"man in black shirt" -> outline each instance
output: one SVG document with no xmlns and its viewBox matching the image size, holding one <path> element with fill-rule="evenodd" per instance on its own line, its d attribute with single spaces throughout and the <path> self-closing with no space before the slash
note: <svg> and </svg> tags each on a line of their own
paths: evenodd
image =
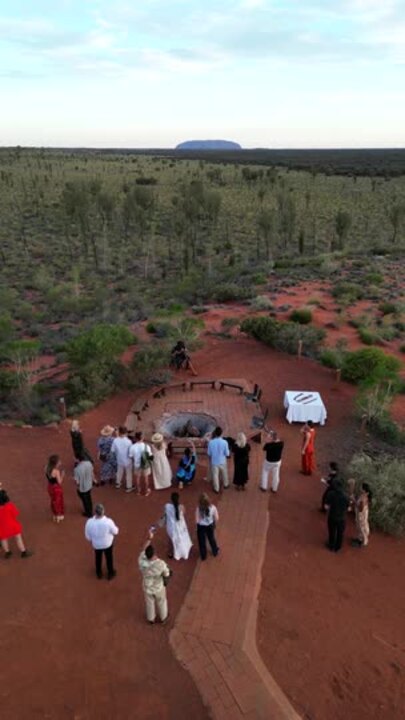
<svg viewBox="0 0 405 720">
<path fill-rule="evenodd" d="M 346 515 L 349 504 L 349 498 L 344 492 L 342 482 L 336 479 L 332 485 L 325 498 L 325 507 L 328 511 L 328 529 L 329 537 L 327 546 L 331 551 L 338 552 L 342 546 L 346 520 Z"/>
<path fill-rule="evenodd" d="M 267 441 L 263 447 L 263 449 L 266 454 L 262 469 L 262 473 L 260 485 L 260 489 L 264 492 L 268 490 L 268 481 L 269 471 L 272 475 L 271 492 L 276 493 L 277 492 L 280 480 L 280 468 L 284 442 L 279 439 L 276 431 L 270 431 Z"/>
</svg>

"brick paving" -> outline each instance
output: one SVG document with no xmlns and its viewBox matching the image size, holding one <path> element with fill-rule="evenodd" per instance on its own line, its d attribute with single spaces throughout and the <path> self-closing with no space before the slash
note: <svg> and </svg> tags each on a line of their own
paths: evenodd
<svg viewBox="0 0 405 720">
<path fill-rule="evenodd" d="M 192 676 L 200 693 L 214 720 L 298 720 L 299 717 L 260 659 L 256 643 L 256 627 L 258 600 L 269 520 L 268 497 L 257 489 L 262 460 L 261 445 L 251 442 L 250 481 L 245 492 L 236 492 L 233 487 L 224 493 L 219 503 L 220 521 L 218 525 L 217 538 L 221 551 L 216 559 L 209 555 L 206 562 L 198 564 L 190 587 L 170 635 L 171 644 L 177 658 Z M 235 389 L 215 390 L 206 387 L 197 387 L 193 391 L 176 388 L 168 391 L 164 397 L 155 399 L 143 414 L 140 423 L 146 432 L 154 431 L 157 417 L 177 409 L 213 414 L 225 433 L 235 437 L 238 431 L 244 431 L 249 436 L 252 416 L 258 414 L 256 405 L 247 402 Z M 243 385 L 248 389 L 244 380 L 232 380 Z"/>
</svg>

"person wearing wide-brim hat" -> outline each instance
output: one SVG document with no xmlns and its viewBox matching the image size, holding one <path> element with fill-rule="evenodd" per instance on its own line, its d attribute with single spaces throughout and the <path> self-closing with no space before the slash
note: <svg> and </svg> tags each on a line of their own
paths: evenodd
<svg viewBox="0 0 405 720">
<path fill-rule="evenodd" d="M 172 483 L 172 472 L 166 452 L 167 448 L 162 434 L 156 431 L 151 438 L 153 459 L 152 466 L 152 470 L 154 486 L 156 490 L 169 488 Z"/>
<path fill-rule="evenodd" d="M 98 457 L 101 463 L 100 478 L 100 484 L 104 485 L 107 483 L 111 484 L 115 481 L 117 469 L 116 457 L 114 453 L 111 452 L 111 449 L 115 434 L 115 427 L 107 425 L 100 430 L 100 436 L 97 441 L 97 445 Z"/>
</svg>

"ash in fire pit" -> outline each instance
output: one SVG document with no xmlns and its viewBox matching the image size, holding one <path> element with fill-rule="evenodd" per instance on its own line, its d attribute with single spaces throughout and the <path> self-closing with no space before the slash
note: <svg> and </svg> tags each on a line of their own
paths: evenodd
<svg viewBox="0 0 405 720">
<path fill-rule="evenodd" d="M 218 423 L 215 418 L 205 413 L 185 412 L 179 412 L 162 419 L 159 429 L 165 436 L 183 437 L 202 438 L 207 434 L 212 432 Z"/>
</svg>

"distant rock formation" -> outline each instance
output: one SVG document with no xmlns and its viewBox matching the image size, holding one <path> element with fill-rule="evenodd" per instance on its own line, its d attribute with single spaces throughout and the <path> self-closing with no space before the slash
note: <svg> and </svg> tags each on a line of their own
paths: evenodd
<svg viewBox="0 0 405 720">
<path fill-rule="evenodd" d="M 224 140 L 193 140 L 183 142 L 177 145 L 175 149 L 180 150 L 242 150 L 241 146 L 237 143 L 232 141 Z"/>
</svg>

